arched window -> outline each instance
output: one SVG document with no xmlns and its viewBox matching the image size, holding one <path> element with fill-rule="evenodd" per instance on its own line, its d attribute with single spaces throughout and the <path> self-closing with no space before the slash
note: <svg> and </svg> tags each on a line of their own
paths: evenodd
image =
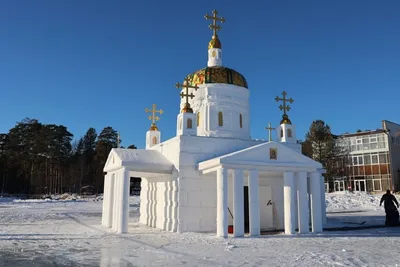
<svg viewBox="0 0 400 267">
<path fill-rule="evenodd" d="M 292 130 L 291 129 L 287 129 L 287 137 L 291 138 L 292 136 Z"/>
<path fill-rule="evenodd" d="M 243 121 L 242 114 L 240 114 L 239 118 L 240 128 L 243 128 Z"/>
<path fill-rule="evenodd" d="M 220 111 L 218 114 L 218 126 L 223 126 L 223 113 Z"/>
<path fill-rule="evenodd" d="M 157 144 L 157 137 L 154 136 L 152 139 L 152 144 L 154 144 L 152 145 Z"/>
<path fill-rule="evenodd" d="M 193 122 L 192 119 L 187 119 L 186 123 L 186 127 L 189 129 L 192 129 L 193 126 L 192 123 Z"/>
<path fill-rule="evenodd" d="M 188 129 L 192 129 L 192 120 L 193 119 L 189 118 L 187 120 L 187 127 Z"/>
<path fill-rule="evenodd" d="M 281 129 L 280 132 L 280 136 L 282 139 L 283 135 L 283 129 Z"/>
<path fill-rule="evenodd" d="M 199 127 L 200 123 L 200 112 L 198 112 L 197 115 L 197 127 Z"/>
</svg>

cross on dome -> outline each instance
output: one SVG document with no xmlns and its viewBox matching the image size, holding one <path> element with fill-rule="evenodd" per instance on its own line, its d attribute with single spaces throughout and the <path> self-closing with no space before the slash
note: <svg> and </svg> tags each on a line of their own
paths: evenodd
<svg viewBox="0 0 400 267">
<path fill-rule="evenodd" d="M 152 124 L 150 128 L 150 131 L 157 131 L 158 129 L 155 122 L 161 119 L 155 114 L 157 113 L 162 114 L 165 112 L 162 109 L 158 110 L 156 108 L 156 104 L 153 104 L 151 109 L 146 108 L 145 111 L 147 113 L 152 113 L 152 115 L 149 115 L 148 119 L 152 121 Z"/>
<path fill-rule="evenodd" d="M 184 107 L 181 112 L 183 113 L 185 112 L 189 113 L 193 113 L 193 111 L 189 103 L 189 96 L 192 100 L 194 98 L 194 94 L 192 93 L 189 94 L 189 88 L 193 88 L 196 91 L 199 87 L 196 85 L 192 86 L 191 84 L 190 86 L 190 82 L 188 78 L 185 78 L 185 80 L 184 84 L 177 83 L 176 82 L 175 87 L 179 89 L 181 88 L 186 90 L 186 92 L 181 92 L 180 96 L 182 97 L 180 98 L 186 98 L 186 101 Z"/>
<path fill-rule="evenodd" d="M 280 123 L 281 124 L 291 124 L 291 122 L 286 112 L 290 110 L 291 108 L 287 103 L 287 102 L 292 103 L 295 101 L 291 98 L 286 98 L 287 94 L 286 91 L 283 91 L 282 94 L 283 98 L 281 98 L 277 96 L 276 97 L 275 99 L 277 102 L 282 101 L 283 105 L 282 103 L 279 107 L 280 110 L 283 110 L 284 114 L 282 115 L 282 119 Z"/>
<path fill-rule="evenodd" d="M 217 17 L 218 12 L 217 10 L 213 10 L 212 12 L 213 14 L 212 16 L 207 14 L 204 16 L 206 20 L 210 19 L 213 20 L 213 23 L 209 25 L 209 27 L 213 32 L 212 40 L 209 43 L 209 49 L 216 48 L 222 49 L 221 48 L 221 43 L 219 39 L 218 38 L 217 31 L 221 30 L 221 26 L 217 24 L 218 21 L 224 24 L 225 20 L 223 17 Z"/>
</svg>

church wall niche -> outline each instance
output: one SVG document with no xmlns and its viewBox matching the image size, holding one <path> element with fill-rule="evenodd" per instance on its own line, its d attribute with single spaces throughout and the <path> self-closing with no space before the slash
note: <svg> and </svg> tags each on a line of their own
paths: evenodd
<svg viewBox="0 0 400 267">
<path fill-rule="evenodd" d="M 224 112 L 220 111 L 218 113 L 218 126 L 221 127 L 222 127 L 224 123 L 223 119 L 224 119 L 223 113 Z"/>
<path fill-rule="evenodd" d="M 288 138 L 292 138 L 292 130 L 291 129 L 287 129 L 287 136 Z"/>
<path fill-rule="evenodd" d="M 189 118 L 187 120 L 187 127 L 188 129 L 192 129 L 193 128 L 192 125 L 192 120 L 193 119 Z"/>
</svg>

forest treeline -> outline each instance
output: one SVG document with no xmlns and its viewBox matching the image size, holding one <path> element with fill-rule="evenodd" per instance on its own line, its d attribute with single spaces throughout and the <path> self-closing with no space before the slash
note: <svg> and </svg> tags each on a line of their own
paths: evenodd
<svg viewBox="0 0 400 267">
<path fill-rule="evenodd" d="M 44 124 L 35 119 L 26 118 L 14 126 L 8 133 L 0 134 L 0 193 L 17 194 L 52 194 L 68 192 L 73 193 L 80 193 L 87 189 L 94 194 L 102 193 L 104 177 L 103 168 L 111 149 L 119 146 L 118 132 L 109 126 L 103 128 L 98 135 L 94 128 L 89 128 L 83 137 L 74 140 L 72 135 L 64 125 Z M 327 181 L 335 177 L 347 176 L 348 152 L 345 147 L 339 146 L 338 137 L 332 134 L 330 126 L 320 119 L 312 122 L 304 141 L 300 141 L 303 154 L 322 163 L 327 171 L 325 175 Z M 132 145 L 127 148 L 137 149 Z"/>
<path fill-rule="evenodd" d="M 103 192 L 103 183 L 104 177 L 103 168 L 110 150 L 119 146 L 118 132 L 109 126 L 103 128 L 98 135 L 94 128 L 89 128 L 84 136 L 77 140 L 73 140 L 74 136 L 64 125 L 44 124 L 35 119 L 26 118 L 14 126 L 8 133 L 0 134 L 0 193 L 17 194 L 52 194 L 68 192 L 79 193 L 83 190 L 87 189 L 93 193 Z M 128 148 L 137 148 L 132 145 Z"/>
</svg>

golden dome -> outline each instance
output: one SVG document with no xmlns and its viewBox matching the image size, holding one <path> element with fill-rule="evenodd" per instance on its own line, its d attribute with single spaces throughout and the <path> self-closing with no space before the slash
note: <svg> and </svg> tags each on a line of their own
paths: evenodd
<svg viewBox="0 0 400 267">
<path fill-rule="evenodd" d="M 185 104 L 181 111 L 183 113 L 193 113 L 193 109 L 191 108 L 189 103 L 185 103 Z"/>
<path fill-rule="evenodd" d="M 216 48 L 221 49 L 222 47 L 221 43 L 217 35 L 213 35 L 212 38 L 213 39 L 209 42 L 208 49 Z"/>
<path fill-rule="evenodd" d="M 285 115 L 282 115 L 282 121 L 281 119 L 280 124 L 290 124 L 290 125 L 292 124 L 287 114 L 283 114 Z"/>
<path fill-rule="evenodd" d="M 220 66 L 215 66 L 213 67 L 207 67 L 199 70 L 188 75 L 185 80 L 187 80 L 191 86 L 205 84 L 218 83 L 227 84 L 231 84 L 243 87 L 248 88 L 247 82 L 244 76 L 238 72 L 232 69 L 226 67 Z"/>
<path fill-rule="evenodd" d="M 158 128 L 155 123 L 153 123 L 150 128 L 150 131 L 158 131 Z"/>
</svg>

